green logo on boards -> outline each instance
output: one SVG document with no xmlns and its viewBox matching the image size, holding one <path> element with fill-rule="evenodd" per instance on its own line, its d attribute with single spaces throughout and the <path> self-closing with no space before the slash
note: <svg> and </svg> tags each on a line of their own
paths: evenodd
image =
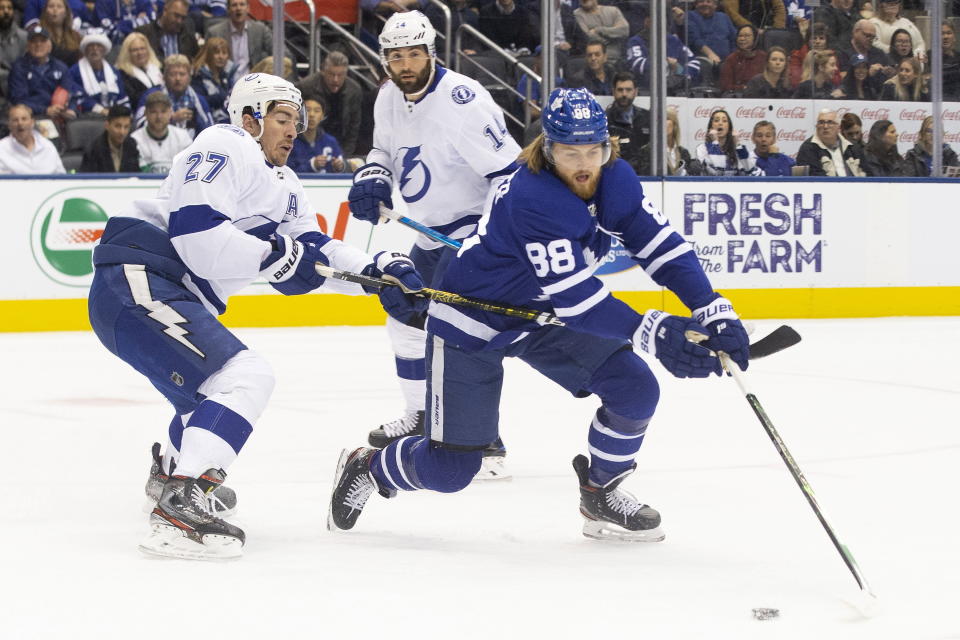
<svg viewBox="0 0 960 640">
<path fill-rule="evenodd" d="M 85 287 L 89 286 L 93 272 L 92 251 L 103 232 L 108 217 L 102 206 L 87 198 L 71 197 L 65 192 L 52 196 L 42 203 L 35 214 L 31 232 L 31 245 L 35 259 L 43 272 L 52 279 L 62 284 Z"/>
</svg>

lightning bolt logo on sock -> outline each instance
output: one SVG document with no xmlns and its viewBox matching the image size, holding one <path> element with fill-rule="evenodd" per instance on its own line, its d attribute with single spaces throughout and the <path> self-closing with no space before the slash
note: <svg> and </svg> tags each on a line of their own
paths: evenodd
<svg viewBox="0 0 960 640">
<path fill-rule="evenodd" d="M 166 326 L 163 332 L 195 353 L 203 359 L 206 355 L 186 338 L 190 334 L 188 330 L 177 324 L 188 322 L 184 317 L 171 307 L 160 301 L 153 300 L 150 291 L 149 282 L 143 265 L 125 264 L 124 271 L 134 302 L 149 310 L 148 317 Z"/>
</svg>

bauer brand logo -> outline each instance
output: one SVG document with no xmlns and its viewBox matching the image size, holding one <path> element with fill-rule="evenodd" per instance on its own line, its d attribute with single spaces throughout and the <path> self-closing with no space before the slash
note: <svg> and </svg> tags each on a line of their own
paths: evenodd
<svg viewBox="0 0 960 640">
<path fill-rule="evenodd" d="M 90 283 L 93 271 L 92 260 L 92 250 L 102 235 L 108 216 L 99 204 L 89 199 L 71 196 L 70 189 L 47 198 L 35 212 L 31 230 L 31 248 L 34 257 L 42 272 L 56 282 L 70 286 L 87 287 Z"/>
</svg>

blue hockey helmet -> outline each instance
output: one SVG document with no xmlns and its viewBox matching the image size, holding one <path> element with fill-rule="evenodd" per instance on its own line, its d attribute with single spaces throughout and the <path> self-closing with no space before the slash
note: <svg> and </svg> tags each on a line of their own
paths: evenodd
<svg viewBox="0 0 960 640">
<path fill-rule="evenodd" d="M 557 88 L 552 91 L 541 116 L 545 141 L 544 151 L 548 161 L 553 162 L 552 145 L 557 143 L 573 145 L 602 144 L 604 151 L 603 163 L 608 162 L 611 152 L 605 112 L 593 95 L 587 89 L 573 89 Z"/>
</svg>

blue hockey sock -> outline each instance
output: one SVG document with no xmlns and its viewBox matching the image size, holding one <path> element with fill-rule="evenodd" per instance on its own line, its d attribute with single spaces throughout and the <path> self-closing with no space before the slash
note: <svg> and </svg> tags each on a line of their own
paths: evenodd
<svg viewBox="0 0 960 640">
<path fill-rule="evenodd" d="M 618 475 L 631 468 L 635 457 L 642 443 L 646 429 L 651 419 L 630 419 L 618 415 L 601 406 L 598 410 L 591 424 L 588 440 L 591 461 L 589 475 L 589 480 L 598 486 L 604 486 Z"/>
<path fill-rule="evenodd" d="M 411 491 L 424 488 L 418 478 L 415 467 L 414 454 L 417 448 L 425 445 L 426 439 L 421 436 L 408 436 L 392 443 L 373 456 L 371 464 L 371 472 L 380 485 L 387 488 Z"/>
</svg>

